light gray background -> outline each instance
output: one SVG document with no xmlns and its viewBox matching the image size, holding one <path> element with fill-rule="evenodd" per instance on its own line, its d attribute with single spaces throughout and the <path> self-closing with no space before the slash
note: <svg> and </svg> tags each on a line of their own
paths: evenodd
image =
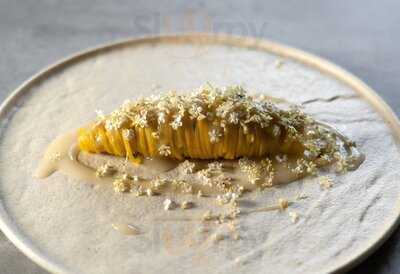
<svg viewBox="0 0 400 274">
<path fill-rule="evenodd" d="M 132 36 L 180 31 L 213 31 L 264 37 L 300 48 L 329 59 L 350 71 L 362 79 L 379 93 L 399 115 L 400 111 L 400 98 L 398 89 L 400 88 L 400 53 L 398 45 L 400 41 L 400 1 L 395 0 L 373 1 L 352 0 L 320 1 L 315 0 L 253 1 L 236 0 L 232 1 L 147 1 L 113 1 L 107 0 L 87 1 L 81 0 L 64 2 L 51 0 L 0 0 L 0 100 L 4 100 L 8 94 L 29 77 L 44 67 L 74 52 L 103 43 Z M 400 273 L 400 233 L 398 229 L 385 245 L 350 273 Z M 48 273 L 25 258 L 0 232 L 0 274 L 37 273 Z"/>
</svg>

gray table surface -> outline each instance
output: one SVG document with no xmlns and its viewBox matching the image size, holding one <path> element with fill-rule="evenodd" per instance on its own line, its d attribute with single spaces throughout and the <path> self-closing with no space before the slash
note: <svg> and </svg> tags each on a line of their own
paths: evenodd
<svg viewBox="0 0 400 274">
<path fill-rule="evenodd" d="M 400 88 L 400 53 L 398 45 L 400 41 L 400 0 L 371 1 L 361 0 L 348 1 L 344 0 L 328 1 L 303 0 L 267 1 L 245 1 L 241 0 L 227 1 L 159 1 L 154 0 L 136 1 L 122 0 L 114 1 L 104 0 L 88 1 L 80 0 L 72 1 L 38 0 L 0 0 L 0 100 L 4 100 L 8 94 L 29 77 L 44 67 L 74 52 L 103 43 L 132 36 L 183 31 L 211 31 L 263 37 L 291 45 L 311 52 L 331 60 L 347 69 L 362 79 L 379 93 L 399 115 L 400 111 L 400 98 L 398 89 Z M 400 229 L 394 234 L 379 250 L 350 273 L 400 273 Z M 47 273 L 17 250 L 0 232 L 0 274 L 37 273 Z"/>
</svg>

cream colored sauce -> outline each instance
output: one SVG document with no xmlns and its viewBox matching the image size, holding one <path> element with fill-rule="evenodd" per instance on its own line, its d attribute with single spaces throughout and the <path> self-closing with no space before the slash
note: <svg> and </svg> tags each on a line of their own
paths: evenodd
<svg viewBox="0 0 400 274">
<path fill-rule="evenodd" d="M 140 177 L 140 184 L 144 188 L 150 187 L 150 181 L 155 178 L 158 177 L 170 180 L 182 178 L 177 167 L 179 162 L 165 158 L 145 159 L 142 164 L 138 165 L 128 162 L 125 158 L 101 154 L 95 154 L 84 152 L 80 152 L 76 143 L 77 133 L 74 131 L 58 137 L 49 145 L 42 159 L 36 172 L 36 177 L 41 178 L 47 177 L 57 171 L 79 180 L 91 183 L 112 184 L 114 179 L 111 177 L 98 177 L 95 172 L 101 165 L 110 164 L 117 169 L 117 175 L 124 173 L 131 175 L 136 175 Z M 248 179 L 246 174 L 241 171 L 238 166 L 238 161 L 234 160 L 222 160 L 224 174 L 232 179 L 232 183 L 244 186 L 246 190 L 253 190 L 258 188 L 258 184 L 251 184 Z M 272 185 L 276 185 L 288 183 L 303 177 L 290 171 L 287 166 L 288 164 L 292 166 L 296 163 L 297 158 L 290 158 L 284 163 L 278 163 L 274 158 L 272 162 L 275 173 L 273 180 Z M 206 195 L 212 195 L 222 192 L 214 187 L 203 185 L 195 173 L 184 177 L 193 187 L 193 193 L 195 194 L 200 190 Z M 354 156 L 354 167 L 356 168 L 364 161 L 364 156 L 356 149 L 352 149 L 349 153 Z M 158 189 L 157 192 L 180 192 L 180 190 L 175 188 L 169 184 Z M 196 165 L 196 170 L 205 169 L 210 161 L 200 160 L 202 161 L 193 161 Z"/>
<path fill-rule="evenodd" d="M 140 230 L 136 227 L 130 224 L 120 223 L 114 223 L 113 222 L 112 227 L 119 232 L 124 235 L 136 235 L 141 234 Z"/>
<path fill-rule="evenodd" d="M 35 177 L 40 178 L 45 178 L 57 171 L 59 171 L 67 175 L 80 180 L 92 183 L 111 183 L 113 180 L 109 177 L 104 177 L 100 178 L 96 176 L 95 171 L 97 168 L 107 162 L 101 161 L 94 161 L 95 166 L 86 165 L 82 164 L 79 160 L 80 151 L 76 143 L 77 133 L 73 131 L 58 137 L 48 146 L 40 163 L 35 173 Z M 156 174 L 165 172 L 176 167 L 177 166 L 177 162 L 173 160 L 151 159 L 145 159 L 142 165 Z M 130 163 L 126 163 L 124 159 L 107 155 L 98 155 L 91 154 L 90 157 L 105 157 L 109 162 L 110 158 L 117 158 L 121 166 L 119 169 L 122 173 L 124 165 L 134 165 Z"/>
<path fill-rule="evenodd" d="M 60 166 L 65 159 L 68 153 L 70 147 L 75 141 L 77 137 L 77 132 L 71 132 L 64 135 L 58 137 L 50 144 L 46 150 L 37 170 L 36 169 L 35 177 L 40 178 L 44 178 L 49 176 L 53 173 L 58 170 Z"/>
<path fill-rule="evenodd" d="M 124 158 L 101 154 L 93 154 L 85 152 L 81 152 L 78 157 L 79 161 L 85 165 L 95 169 L 105 164 L 110 164 L 117 168 L 118 172 L 128 174 L 132 176 L 137 175 L 141 178 L 140 183 L 144 189 L 150 187 L 150 180 L 156 177 L 160 177 L 168 180 L 183 179 L 191 183 L 194 195 L 201 190 L 204 195 L 212 195 L 221 193 L 222 192 L 214 187 L 203 185 L 197 175 L 196 171 L 207 168 L 208 164 L 215 160 L 189 160 L 196 165 L 194 173 L 186 176 L 179 173 L 178 162 L 168 159 L 158 159 L 146 160 L 140 165 L 136 165 L 126 162 Z M 232 183 L 244 186 L 246 190 L 253 190 L 259 186 L 249 182 L 246 174 L 242 172 L 239 168 L 237 160 L 219 160 L 223 165 L 223 174 L 232 178 Z M 288 183 L 300 178 L 300 176 L 289 171 L 285 164 L 295 164 L 296 159 L 290 159 L 285 163 L 279 163 L 273 160 L 273 166 L 275 170 L 275 175 L 273 181 L 273 185 Z M 181 192 L 169 184 L 157 189 L 157 193 L 170 192 Z"/>
<path fill-rule="evenodd" d="M 59 171 L 67 175 L 80 180 L 95 183 L 103 183 L 107 181 L 109 182 L 113 181 L 109 178 L 101 178 L 96 177 L 95 172 L 90 168 L 78 162 L 77 157 L 79 151 L 76 145 L 77 132 L 73 131 L 58 137 L 49 145 L 43 157 L 35 174 L 35 177 L 40 178 L 45 178 L 57 171 Z"/>
</svg>

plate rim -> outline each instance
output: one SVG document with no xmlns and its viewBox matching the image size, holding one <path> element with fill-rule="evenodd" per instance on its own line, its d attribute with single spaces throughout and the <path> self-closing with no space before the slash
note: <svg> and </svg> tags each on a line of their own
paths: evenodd
<svg viewBox="0 0 400 274">
<path fill-rule="evenodd" d="M 245 48 L 272 53 L 285 58 L 291 59 L 313 68 L 332 77 L 350 87 L 369 103 L 380 116 L 391 130 L 396 144 L 400 146 L 400 121 L 388 104 L 370 87 L 360 79 L 343 68 L 317 55 L 267 39 L 220 33 L 189 32 L 185 33 L 175 33 L 139 36 L 130 37 L 88 48 L 69 55 L 39 71 L 25 81 L 11 93 L 0 105 L 0 121 L 12 110 L 17 100 L 33 87 L 52 75 L 74 64 L 91 57 L 111 50 L 143 44 L 170 43 L 197 43 L 224 45 L 240 48 Z M 0 229 L 5 235 L 20 251 L 37 264 L 52 273 L 71 274 L 70 270 L 54 261 L 50 260 L 23 235 L 8 214 L 2 203 L 0 203 Z M 340 261 L 341 265 L 328 271 L 334 273 L 347 271 L 360 263 L 379 248 L 392 234 L 400 223 L 400 198 L 395 208 L 396 217 L 386 222 L 376 233 L 375 238 L 369 240 L 365 247 L 354 256 L 349 259 Z"/>
</svg>

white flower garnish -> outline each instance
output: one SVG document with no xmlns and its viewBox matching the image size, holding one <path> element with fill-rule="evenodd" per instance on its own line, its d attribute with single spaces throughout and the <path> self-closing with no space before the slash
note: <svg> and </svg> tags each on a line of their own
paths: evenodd
<svg viewBox="0 0 400 274">
<path fill-rule="evenodd" d="M 299 217 L 299 214 L 295 212 L 289 212 L 289 215 L 291 219 L 292 223 L 296 223 Z"/>
<path fill-rule="evenodd" d="M 164 112 L 159 112 L 158 115 L 158 123 L 160 124 L 164 124 L 166 121 L 166 113 Z"/>
<path fill-rule="evenodd" d="M 142 110 L 139 114 L 135 116 L 135 124 L 142 128 L 148 127 L 147 118 L 147 110 Z"/>
<path fill-rule="evenodd" d="M 278 137 L 281 133 L 281 130 L 279 126 L 275 125 L 273 126 L 273 130 L 272 132 L 274 136 L 274 137 Z"/>
<path fill-rule="evenodd" d="M 228 121 L 233 124 L 238 124 L 239 122 L 239 117 L 238 113 L 234 112 L 230 113 L 229 116 Z"/>
<path fill-rule="evenodd" d="M 150 188 L 149 187 L 146 191 L 147 196 L 149 196 L 149 197 L 154 195 L 154 193 L 152 189 Z"/>
<path fill-rule="evenodd" d="M 164 206 L 164 210 L 167 210 L 165 211 L 175 209 L 176 205 L 176 203 L 169 199 L 165 199 L 167 200 L 164 200 L 163 204 Z"/>
<path fill-rule="evenodd" d="M 195 163 L 193 162 L 191 162 L 187 160 L 186 160 L 180 164 L 179 163 L 179 167 L 184 174 L 192 174 L 194 170 L 195 166 Z"/>
<path fill-rule="evenodd" d="M 320 186 L 324 188 L 324 189 L 328 189 L 332 187 L 333 183 L 333 181 L 331 177 L 327 176 L 320 176 L 319 178 L 319 182 Z"/>
<path fill-rule="evenodd" d="M 96 176 L 99 177 L 104 177 L 109 176 L 115 173 L 116 171 L 116 169 L 111 165 L 107 163 L 105 164 L 100 166 L 96 171 Z"/>
<path fill-rule="evenodd" d="M 123 129 L 122 132 L 123 137 L 128 140 L 132 140 L 133 139 L 135 135 L 134 136 L 134 131 L 130 129 Z"/>
<path fill-rule="evenodd" d="M 287 161 L 288 159 L 287 155 L 285 154 L 279 154 L 275 156 L 275 160 L 276 159 L 278 163 L 282 163 Z"/>
<path fill-rule="evenodd" d="M 163 156 L 167 157 L 167 156 L 171 155 L 171 150 L 170 146 L 166 145 L 161 145 L 158 150 L 160 155 Z"/>
<path fill-rule="evenodd" d="M 217 129 L 213 129 L 208 133 L 209 135 L 209 139 L 211 143 L 215 143 L 219 142 L 220 138 L 222 135 Z"/>
<path fill-rule="evenodd" d="M 180 127 L 182 126 L 182 116 L 180 115 L 176 115 L 175 114 L 174 119 L 170 124 L 173 129 L 176 130 Z"/>
<path fill-rule="evenodd" d="M 281 210 L 285 210 L 289 205 L 289 204 L 288 200 L 281 198 L 279 198 L 278 201 L 278 205 L 280 209 Z"/>
<path fill-rule="evenodd" d="M 114 191 L 116 192 L 120 192 L 120 193 L 124 192 L 128 192 L 131 188 L 131 184 L 130 184 L 129 180 L 121 179 L 116 179 L 113 183 Z"/>
<path fill-rule="evenodd" d="M 215 161 L 213 162 L 208 164 L 208 168 L 212 173 L 216 173 L 218 174 L 222 172 L 223 164 L 221 162 Z"/>
<path fill-rule="evenodd" d="M 100 120 L 104 120 L 106 118 L 104 112 L 101 110 L 95 110 L 95 112 L 97 116 L 98 119 Z"/>
</svg>

